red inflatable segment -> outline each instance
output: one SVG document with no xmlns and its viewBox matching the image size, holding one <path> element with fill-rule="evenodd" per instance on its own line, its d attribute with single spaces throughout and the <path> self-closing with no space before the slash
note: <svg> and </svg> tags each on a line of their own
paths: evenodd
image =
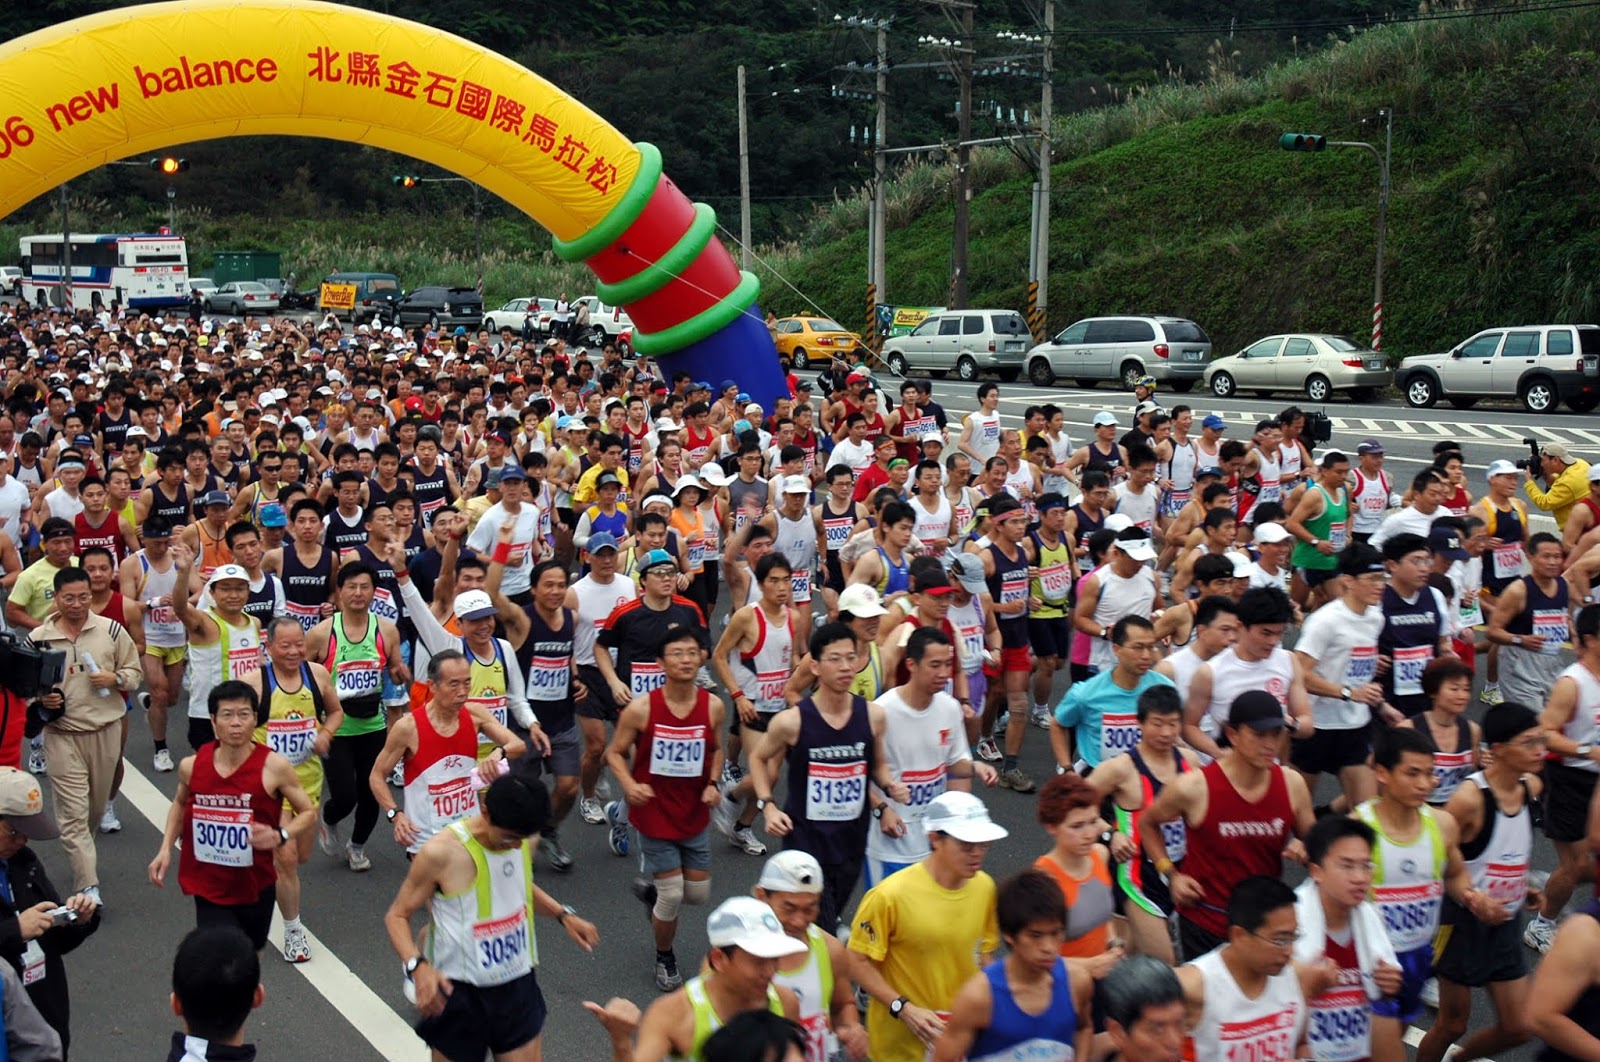
<svg viewBox="0 0 1600 1062">
<path fill-rule="evenodd" d="M 585 261 L 602 283 L 616 283 L 638 274 L 647 263 L 656 261 L 673 247 L 695 219 L 694 205 L 664 174 L 659 179 L 644 207 L 631 225 L 619 238 Z"/>
</svg>

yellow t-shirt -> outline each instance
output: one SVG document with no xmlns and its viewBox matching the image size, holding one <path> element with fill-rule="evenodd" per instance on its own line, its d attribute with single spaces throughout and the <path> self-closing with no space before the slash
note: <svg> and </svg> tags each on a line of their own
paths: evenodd
<svg viewBox="0 0 1600 1062">
<path fill-rule="evenodd" d="M 942 1013 L 948 1012 L 959 988 L 979 969 L 978 957 L 998 950 L 1000 942 L 995 903 L 996 888 L 993 879 L 982 871 L 955 892 L 940 887 L 921 862 L 895 873 L 865 894 L 859 905 L 851 930 L 849 949 L 880 963 L 886 981 L 916 1005 Z M 869 1002 L 868 1027 L 873 1062 L 923 1062 L 928 1055 L 922 1043 L 875 998 Z"/>
<path fill-rule="evenodd" d="M 17 604 L 34 619 L 42 622 L 53 608 L 54 580 L 60 570 L 47 560 L 42 558 L 25 568 L 19 575 L 10 592 L 8 600 Z M 74 556 L 70 561 L 70 566 L 77 566 L 78 560 Z"/>
<path fill-rule="evenodd" d="M 573 495 L 574 507 L 587 505 L 595 501 L 597 496 L 595 485 L 598 478 L 604 471 L 603 466 L 596 464 L 586 470 L 574 486 Z M 620 467 L 613 471 L 621 483 L 621 490 L 619 494 L 619 502 L 625 502 L 628 498 L 628 492 L 630 484 L 628 472 Z"/>
</svg>

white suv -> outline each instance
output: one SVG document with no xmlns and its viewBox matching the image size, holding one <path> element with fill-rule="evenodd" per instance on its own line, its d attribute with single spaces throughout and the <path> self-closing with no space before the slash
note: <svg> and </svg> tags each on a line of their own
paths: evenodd
<svg viewBox="0 0 1600 1062">
<path fill-rule="evenodd" d="M 1184 318 L 1161 316 L 1105 316 L 1081 320 L 1031 350 L 1026 363 L 1030 382 L 1041 387 L 1051 387 L 1058 378 L 1072 378 L 1082 387 L 1091 388 L 1101 380 L 1116 381 L 1129 391 L 1140 377 L 1147 375 L 1179 392 L 1189 392 L 1202 378 L 1213 347 L 1210 339 L 1197 324 Z"/>
<path fill-rule="evenodd" d="M 911 333 L 885 339 L 880 354 L 892 372 L 902 377 L 915 370 L 927 371 L 939 376 L 952 372 L 961 380 L 975 380 L 981 372 L 994 372 L 1002 381 L 1011 382 L 1019 377 L 1031 338 L 1026 322 L 1017 311 L 1000 309 L 947 309 L 929 315 Z"/>
<path fill-rule="evenodd" d="M 1395 374 L 1395 385 L 1411 408 L 1430 408 L 1442 397 L 1457 409 L 1469 409 L 1482 398 L 1516 398 L 1529 413 L 1552 413 L 1562 401 L 1576 412 L 1589 412 L 1600 406 L 1600 325 L 1532 325 L 1489 329 L 1478 333 L 1447 352 L 1404 358 Z"/>
</svg>

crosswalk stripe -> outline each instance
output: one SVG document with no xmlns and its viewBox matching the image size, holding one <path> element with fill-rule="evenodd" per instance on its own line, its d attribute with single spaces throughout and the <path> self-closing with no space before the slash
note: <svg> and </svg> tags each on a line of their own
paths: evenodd
<svg viewBox="0 0 1600 1062">
<path fill-rule="evenodd" d="M 1519 428 L 1515 428 L 1504 425 L 1491 423 L 1485 426 L 1504 436 L 1515 440 L 1519 440 L 1524 437 L 1524 431 Z"/>
</svg>

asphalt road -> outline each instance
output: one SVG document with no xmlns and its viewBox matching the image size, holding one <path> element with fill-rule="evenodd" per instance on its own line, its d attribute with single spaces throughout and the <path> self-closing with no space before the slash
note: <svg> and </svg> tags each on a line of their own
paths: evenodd
<svg viewBox="0 0 1600 1062">
<path fill-rule="evenodd" d="M 291 967 L 271 947 L 262 955 L 267 1001 L 250 1022 L 249 1037 L 275 1058 L 317 1058 L 333 1050 L 343 1062 L 427 1057 L 408 1027 L 411 1011 L 400 993 L 400 967 L 382 931 L 381 917 L 404 873 L 404 856 L 381 825 L 369 847 L 374 869 L 359 876 L 317 854 L 303 871 L 305 923 L 315 937 L 313 962 Z M 176 777 L 151 772 L 149 736 L 137 718 L 129 747 L 128 782 L 119 803 L 123 832 L 99 838 L 102 889 L 108 905 L 101 931 L 66 961 L 75 997 L 74 1056 L 94 1060 L 161 1055 L 175 1023 L 167 1008 L 171 957 L 180 937 L 193 925 L 192 907 L 172 883 L 158 891 L 145 878 Z M 603 942 L 593 958 L 580 953 L 549 921 L 539 923 L 540 977 L 550 1009 L 544 1051 L 552 1062 L 593 1062 L 608 1057 L 606 1042 L 580 1002 L 620 994 L 646 1004 L 657 995 L 652 983 L 653 952 L 644 912 L 627 890 L 636 863 L 609 854 L 603 829 L 573 819 L 563 837 L 578 863 L 566 876 L 539 869 L 539 882 L 557 898 L 573 904 L 599 926 Z M 1436 439 L 1457 438 L 1477 472 L 1493 458 L 1519 456 L 1519 437 L 1565 438 L 1581 453 L 1600 453 L 1600 431 L 1578 427 L 1592 420 L 1564 414 L 1548 419 L 1549 428 L 1518 412 L 1434 410 L 1426 418 L 1392 401 L 1356 408 L 1343 401 L 1327 408 L 1335 420 L 1335 445 L 1350 446 L 1369 434 L 1384 438 L 1396 473 L 1425 464 Z M 1024 869 L 1049 843 L 1033 819 L 1033 799 L 999 789 L 985 794 L 994 815 L 1013 836 L 993 849 L 987 870 L 999 877 Z M 1042 390 L 1003 384 L 1001 411 L 1016 420 L 1029 403 L 1053 401 L 1066 407 L 1072 436 L 1082 440 L 1095 410 L 1108 407 L 1126 416 L 1131 396 L 1111 391 Z M 714 899 L 745 891 L 752 887 L 762 861 L 714 841 Z M 1202 393 L 1180 396 L 1166 392 L 1163 403 L 1187 402 L 1199 410 L 1222 412 L 1242 435 L 1248 422 L 1293 403 L 1293 399 L 1220 401 Z M 684 920 L 677 950 L 682 965 L 692 969 L 705 949 L 702 911 Z M 939 380 L 934 393 L 952 414 L 975 408 L 973 385 Z M 1031 730 L 1023 750 L 1023 768 L 1042 779 L 1051 766 L 1045 734 Z M 58 885 L 70 879 L 58 843 L 38 845 Z M 1540 838 L 1534 862 L 1547 869 L 1554 864 L 1553 850 Z M 1480 993 L 1473 1026 L 1485 1024 L 1491 1010 Z M 1505 1057 L 1530 1059 L 1526 1047 Z"/>
</svg>

